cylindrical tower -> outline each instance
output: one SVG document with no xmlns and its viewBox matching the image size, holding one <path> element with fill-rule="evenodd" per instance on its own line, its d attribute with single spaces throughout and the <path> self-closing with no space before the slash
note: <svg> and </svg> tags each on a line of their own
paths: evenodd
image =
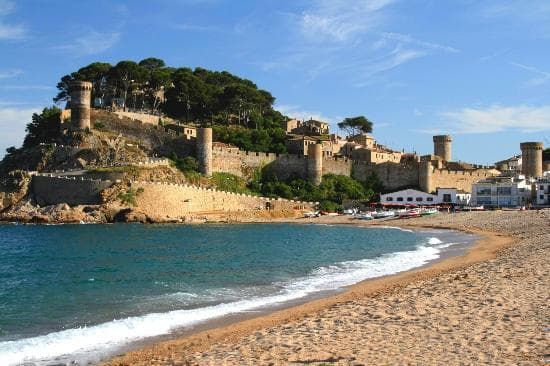
<svg viewBox="0 0 550 366">
<path fill-rule="evenodd" d="M 316 186 L 320 184 L 322 180 L 323 156 L 322 148 L 322 144 L 316 144 L 318 143 L 308 145 L 307 158 L 307 178 Z"/>
<path fill-rule="evenodd" d="M 212 128 L 197 128 L 196 148 L 197 158 L 199 167 L 199 171 L 206 176 L 212 176 Z"/>
<path fill-rule="evenodd" d="M 425 192 L 430 193 L 434 191 L 432 176 L 433 167 L 430 161 L 422 161 L 419 165 L 419 185 L 421 190 Z"/>
<path fill-rule="evenodd" d="M 70 104 L 71 108 L 71 129 L 77 131 L 89 130 L 91 127 L 90 115 L 91 99 L 92 83 L 87 81 L 80 81 L 76 80 L 70 83 L 70 94 L 71 100 Z"/>
<path fill-rule="evenodd" d="M 520 144 L 520 148 L 522 152 L 522 173 L 529 177 L 542 177 L 543 173 L 543 163 L 542 154 L 544 147 L 543 142 L 524 142 Z"/>
<path fill-rule="evenodd" d="M 440 135 L 436 136 L 433 136 L 434 148 L 434 155 L 441 157 L 445 161 L 451 161 L 451 147 L 452 137 L 449 135 Z"/>
</svg>

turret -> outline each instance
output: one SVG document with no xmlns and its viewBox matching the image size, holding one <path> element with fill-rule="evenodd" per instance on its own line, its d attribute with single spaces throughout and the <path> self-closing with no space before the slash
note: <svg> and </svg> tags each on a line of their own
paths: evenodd
<svg viewBox="0 0 550 366">
<path fill-rule="evenodd" d="M 206 176 L 212 176 L 212 128 L 198 128 L 197 131 L 196 146 L 197 158 L 199 167 L 199 171 Z"/>
<path fill-rule="evenodd" d="M 321 182 L 322 178 L 323 160 L 323 156 L 322 145 L 318 143 L 308 145 L 307 158 L 307 177 L 314 185 L 318 186 Z"/>
<path fill-rule="evenodd" d="M 543 142 L 524 142 L 520 144 L 520 148 L 522 152 L 522 173 L 529 177 L 542 177 L 543 173 L 543 161 L 542 152 L 544 148 Z"/>
<path fill-rule="evenodd" d="M 434 190 L 432 178 L 433 167 L 430 161 L 421 161 L 419 165 L 419 185 L 421 190 L 425 192 L 430 193 Z"/>
<path fill-rule="evenodd" d="M 71 99 L 70 103 L 71 109 L 71 125 L 70 129 L 74 131 L 82 131 L 91 129 L 90 113 L 91 99 L 92 83 L 87 81 L 80 81 L 76 80 L 70 83 L 70 95 Z"/>
<path fill-rule="evenodd" d="M 452 137 L 449 135 L 440 135 L 436 136 L 433 136 L 434 148 L 434 155 L 441 157 L 445 162 L 451 161 L 451 147 Z"/>
</svg>

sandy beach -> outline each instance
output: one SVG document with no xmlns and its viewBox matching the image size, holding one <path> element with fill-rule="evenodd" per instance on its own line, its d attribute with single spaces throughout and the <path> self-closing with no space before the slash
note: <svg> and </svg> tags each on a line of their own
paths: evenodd
<svg viewBox="0 0 550 366">
<path fill-rule="evenodd" d="M 446 259 L 431 266 L 383 278 L 366 281 L 353 286 L 341 295 L 319 300 L 227 326 L 156 344 L 118 357 L 105 364 L 112 365 L 340 365 L 420 364 L 475 365 L 481 364 L 538 365 L 550 363 L 550 274 L 548 260 L 550 253 L 550 210 L 524 212 L 506 211 L 458 213 L 379 223 L 383 225 L 456 229 L 475 233 L 483 236 L 466 255 Z M 344 217 L 323 217 L 314 219 L 298 219 L 292 222 L 373 225 L 378 223 L 360 222 Z"/>
</svg>

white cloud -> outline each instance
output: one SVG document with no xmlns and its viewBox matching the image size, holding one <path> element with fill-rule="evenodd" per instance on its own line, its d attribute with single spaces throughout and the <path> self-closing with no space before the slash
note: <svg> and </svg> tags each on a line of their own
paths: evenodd
<svg viewBox="0 0 550 366">
<path fill-rule="evenodd" d="M 447 132 L 468 134 L 491 133 L 506 131 L 518 131 L 526 133 L 545 131 L 550 130 L 550 106 L 546 106 L 536 107 L 523 105 L 519 106 L 509 106 L 493 105 L 488 107 L 472 108 L 465 108 L 455 111 L 447 111 L 440 114 L 446 124 L 443 129 L 437 129 L 438 132 Z M 427 130 L 424 132 L 432 132 L 435 130 Z"/>
<path fill-rule="evenodd" d="M 0 70 L 0 79 L 12 78 L 17 76 L 23 73 L 23 71 L 19 69 L 3 69 L 5 70 Z"/>
<path fill-rule="evenodd" d="M 422 57 L 426 55 L 424 51 L 408 49 L 403 49 L 399 46 L 383 57 L 370 62 L 366 61 L 364 66 L 360 67 L 359 71 L 357 75 L 358 79 L 354 82 L 354 86 L 361 87 L 371 84 L 373 81 L 373 77 L 380 73 L 382 73 L 393 69 L 409 61 Z"/>
<path fill-rule="evenodd" d="M 17 147 L 21 146 L 25 133 L 25 127 L 31 120 L 32 113 L 39 113 L 40 109 L 36 107 L 30 108 L 0 107 L 0 157 L 4 155 L 5 149 L 11 146 L 15 146 Z"/>
<path fill-rule="evenodd" d="M 528 71 L 535 74 L 536 76 L 527 81 L 527 85 L 534 86 L 536 86 L 544 84 L 550 80 L 550 72 L 543 71 L 536 68 L 532 66 L 522 64 L 513 62 L 510 63 L 510 64 L 521 69 Z"/>
<path fill-rule="evenodd" d="M 486 20 L 499 22 L 508 21 L 510 25 L 528 27 L 530 36 L 539 36 L 545 38 L 550 38 L 550 1 L 546 0 L 487 0 L 485 1 L 478 1 L 472 2 L 474 5 L 474 9 L 481 18 Z"/>
<path fill-rule="evenodd" d="M 25 38 L 27 31 L 26 27 L 20 24 L 11 24 L 5 23 L 3 19 L 0 19 L 0 40 L 15 40 Z M 5 0 L 0 0 L 0 17 L 3 17 L 11 13 L 15 10 L 15 4 L 13 1 Z"/>
<path fill-rule="evenodd" d="M 301 13 L 298 21 L 301 28 L 302 34 L 311 40 L 318 41 L 322 41 L 343 42 L 348 41 L 356 35 L 364 32 L 377 26 L 381 21 L 383 17 L 382 10 L 389 5 L 395 2 L 395 0 L 362 0 L 353 2 L 342 0 L 317 0 L 311 8 Z"/>
<path fill-rule="evenodd" d="M 302 120 L 309 120 L 310 118 L 318 120 L 329 122 L 333 122 L 332 119 L 324 115 L 320 112 L 316 111 L 303 110 L 300 106 L 294 105 L 276 105 L 274 108 L 283 114 L 291 118 L 294 118 Z"/>
<path fill-rule="evenodd" d="M 407 43 L 430 49 L 442 51 L 450 53 L 457 53 L 461 51 L 453 47 L 425 41 L 414 38 L 412 36 L 404 34 L 390 32 L 386 32 L 382 34 L 383 38 L 389 39 L 397 41 L 404 43 Z"/>
<path fill-rule="evenodd" d="M 113 47 L 120 39 L 120 33 L 116 32 L 101 32 L 91 31 L 75 39 L 72 43 L 68 43 L 55 48 L 69 52 L 77 56 L 83 56 L 97 54 L 104 52 Z"/>
</svg>

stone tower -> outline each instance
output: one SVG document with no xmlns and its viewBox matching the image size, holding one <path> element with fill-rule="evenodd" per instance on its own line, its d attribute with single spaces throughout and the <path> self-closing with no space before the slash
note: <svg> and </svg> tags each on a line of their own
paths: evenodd
<svg viewBox="0 0 550 366">
<path fill-rule="evenodd" d="M 445 161 L 451 161 L 451 147 L 452 137 L 449 135 L 440 135 L 436 136 L 433 136 L 434 148 L 434 155 L 441 157 Z"/>
<path fill-rule="evenodd" d="M 322 179 L 323 159 L 323 155 L 322 144 L 317 143 L 308 145 L 307 158 L 307 177 L 313 184 L 317 186 L 321 183 Z"/>
<path fill-rule="evenodd" d="M 91 99 L 92 83 L 87 81 L 80 81 L 76 80 L 70 83 L 71 111 L 71 130 L 77 131 L 91 130 L 90 112 L 91 104 Z"/>
<path fill-rule="evenodd" d="M 197 158 L 199 167 L 199 171 L 206 176 L 212 176 L 212 128 L 197 128 L 196 148 Z"/>
<path fill-rule="evenodd" d="M 542 152 L 544 148 L 543 142 L 524 142 L 520 144 L 520 148 L 522 152 L 522 173 L 529 177 L 542 177 L 543 173 L 542 169 L 543 165 Z"/>
<path fill-rule="evenodd" d="M 432 173 L 433 169 L 432 165 L 430 161 L 421 161 L 419 165 L 419 185 L 421 190 L 425 192 L 430 193 L 434 190 L 432 178 Z"/>
</svg>

